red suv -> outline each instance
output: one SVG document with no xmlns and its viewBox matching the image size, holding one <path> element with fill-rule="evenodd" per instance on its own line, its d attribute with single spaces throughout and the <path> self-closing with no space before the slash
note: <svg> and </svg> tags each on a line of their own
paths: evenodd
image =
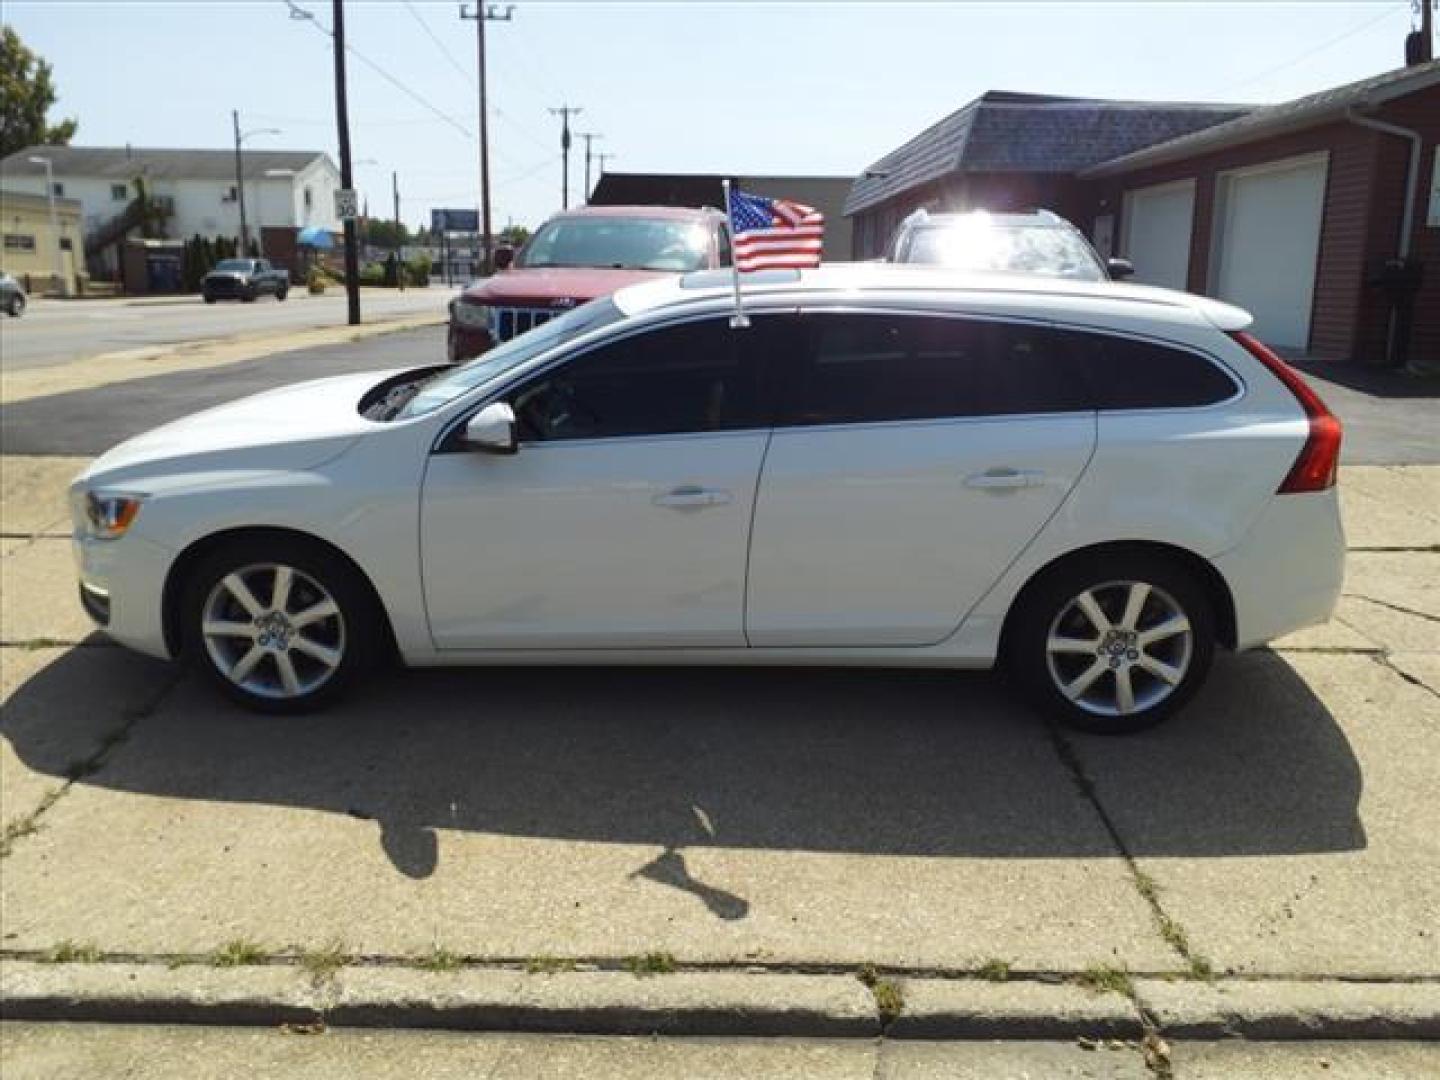
<svg viewBox="0 0 1440 1080">
<path fill-rule="evenodd" d="M 473 284 L 449 304 L 448 357 L 453 364 L 471 358 L 546 320 L 625 286 L 667 274 L 681 273 L 730 265 L 731 255 L 724 214 L 717 210 L 651 206 L 592 206 L 564 212 L 548 220 L 511 261 L 505 248 L 496 253 L 501 272 Z"/>
</svg>

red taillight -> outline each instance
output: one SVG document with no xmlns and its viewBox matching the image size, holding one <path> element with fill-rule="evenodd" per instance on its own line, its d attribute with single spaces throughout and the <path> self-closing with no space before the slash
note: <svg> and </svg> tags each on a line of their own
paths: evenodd
<svg viewBox="0 0 1440 1080">
<path fill-rule="evenodd" d="M 1259 340 L 1244 331 L 1230 335 L 1286 385 L 1301 405 L 1309 421 L 1309 433 L 1300 453 L 1287 476 L 1278 489 L 1278 493 L 1297 493 L 1323 491 L 1335 485 L 1342 440 L 1342 426 L 1338 417 L 1331 413 L 1320 398 L 1298 373 Z"/>
</svg>

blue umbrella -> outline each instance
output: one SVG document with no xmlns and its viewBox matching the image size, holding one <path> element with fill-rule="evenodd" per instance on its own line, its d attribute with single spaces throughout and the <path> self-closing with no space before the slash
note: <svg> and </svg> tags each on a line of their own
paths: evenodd
<svg viewBox="0 0 1440 1080">
<path fill-rule="evenodd" d="M 333 248 L 333 240 L 329 230 L 316 226 L 301 229 L 297 238 L 300 245 L 328 251 Z"/>
</svg>

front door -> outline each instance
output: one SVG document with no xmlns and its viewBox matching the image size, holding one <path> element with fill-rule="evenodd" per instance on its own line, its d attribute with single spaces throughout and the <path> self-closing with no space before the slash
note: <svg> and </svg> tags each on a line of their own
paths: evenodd
<svg viewBox="0 0 1440 1080">
<path fill-rule="evenodd" d="M 945 639 L 1060 506 L 1090 459 L 1097 425 L 1085 385 L 1063 360 L 1061 335 L 1044 328 L 931 315 L 808 313 L 796 374 L 766 455 L 752 534 L 746 627 L 751 646 L 921 646 Z"/>
<path fill-rule="evenodd" d="M 554 649 L 742 646 L 746 548 L 758 476 L 767 438 L 756 370 L 724 319 L 704 319 L 647 331 L 595 348 L 504 393 L 520 421 L 520 450 L 513 456 L 495 456 L 446 445 L 429 459 L 421 508 L 422 573 L 432 635 L 439 649 Z"/>
</svg>

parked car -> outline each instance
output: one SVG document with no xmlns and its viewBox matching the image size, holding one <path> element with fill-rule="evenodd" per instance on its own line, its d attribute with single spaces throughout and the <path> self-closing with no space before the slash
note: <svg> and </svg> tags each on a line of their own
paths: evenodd
<svg viewBox="0 0 1440 1080">
<path fill-rule="evenodd" d="M 723 214 L 715 210 L 649 206 L 591 206 L 561 213 L 544 223 L 516 255 L 504 248 L 497 252 L 498 273 L 474 283 L 449 305 L 448 357 L 453 364 L 479 355 L 493 346 L 584 303 L 622 287 L 659 276 L 729 265 L 730 247 Z"/>
<path fill-rule="evenodd" d="M 27 303 L 26 294 L 20 283 L 7 273 L 0 273 L 0 307 L 9 317 L 18 317 L 22 315 Z"/>
<path fill-rule="evenodd" d="M 270 293 L 282 302 L 286 299 L 290 285 L 288 269 L 274 267 L 267 259 L 237 258 L 222 260 L 202 279 L 202 293 L 206 303 L 214 303 L 221 299 L 237 299 L 252 303 L 259 295 Z"/>
<path fill-rule="evenodd" d="M 1047 210 L 1018 213 L 992 213 L 981 209 L 962 213 L 931 213 L 921 208 L 901 222 L 890 242 L 887 261 L 945 266 L 956 269 L 1024 273 L 1088 281 L 1120 280 L 1133 274 L 1133 266 L 1125 259 L 1102 260 L 1080 230 L 1067 220 Z"/>
<path fill-rule="evenodd" d="M 159 657 L 187 657 L 236 700 L 263 711 L 295 711 L 329 700 L 394 651 L 409 665 L 552 663 L 1010 667 L 1037 702 L 1071 724 L 1104 732 L 1131 732 L 1173 713 L 1199 689 L 1217 645 L 1244 650 L 1328 617 L 1341 587 L 1343 544 L 1335 485 L 1341 427 L 1305 382 L 1245 329 L 1251 317 L 1221 302 L 1153 288 L 862 264 L 754 274 L 746 284 L 749 329 L 733 329 L 729 273 L 699 273 L 630 288 L 550 320 L 466 365 L 322 379 L 228 404 L 123 443 L 89 466 L 71 487 L 82 604 L 116 641 Z"/>
</svg>

